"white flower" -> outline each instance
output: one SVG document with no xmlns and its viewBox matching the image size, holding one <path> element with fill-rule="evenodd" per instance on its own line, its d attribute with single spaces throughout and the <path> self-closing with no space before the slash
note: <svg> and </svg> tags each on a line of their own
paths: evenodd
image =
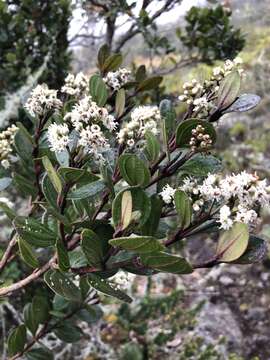
<svg viewBox="0 0 270 360">
<path fill-rule="evenodd" d="M 169 204 L 173 201 L 174 197 L 174 196 L 176 189 L 174 189 L 168 184 L 166 185 L 165 185 L 160 193 L 160 195 L 165 203 L 168 204 Z"/>
<path fill-rule="evenodd" d="M 49 112 L 50 111 L 54 111 L 59 110 L 62 106 L 62 102 L 57 97 L 57 90 L 50 90 L 46 84 L 42 84 L 33 89 L 30 96 L 24 106 L 29 113 L 33 116 L 38 115 L 38 116 L 42 116 Z"/>
<path fill-rule="evenodd" d="M 16 133 L 18 129 L 15 125 L 12 125 L 5 130 L 1 132 L 0 133 L 0 158 L 1 164 L 4 168 L 8 168 L 10 165 L 10 157 L 13 151 L 14 138 Z"/>
<path fill-rule="evenodd" d="M 131 287 L 133 279 L 134 279 L 135 275 L 128 273 L 122 270 L 121 270 L 116 273 L 110 280 L 111 285 L 115 286 L 117 289 L 122 290 L 127 290 Z"/>
<path fill-rule="evenodd" d="M 134 140 L 130 142 L 133 147 L 135 140 L 139 140 L 144 138 L 146 131 L 151 131 L 156 136 L 159 132 L 158 127 L 161 117 L 160 112 L 157 106 L 140 106 L 136 108 L 131 112 L 131 122 L 125 123 L 118 133 L 117 136 L 119 143 L 121 144 L 130 140 Z"/>
<path fill-rule="evenodd" d="M 256 212 L 252 209 L 250 210 L 241 205 L 239 205 L 238 208 L 237 215 L 236 213 L 235 221 L 240 222 L 242 222 L 249 225 L 249 224 L 251 225 L 256 223 L 258 216 Z"/>
<path fill-rule="evenodd" d="M 103 78 L 104 82 L 114 90 L 118 90 L 129 81 L 131 73 L 131 71 L 127 69 L 123 68 L 121 68 L 116 71 L 112 72 L 108 72 L 105 78 Z"/>
<path fill-rule="evenodd" d="M 230 217 L 231 215 L 231 211 L 229 207 L 230 206 L 225 205 L 220 209 L 219 218 L 220 228 L 225 230 L 229 230 L 232 226 L 233 225 L 233 221 Z"/>
<path fill-rule="evenodd" d="M 81 72 L 80 72 L 75 76 L 72 74 L 68 74 L 68 75 L 65 79 L 65 83 L 63 87 L 62 85 L 61 91 L 62 93 L 66 93 L 66 94 L 78 97 L 83 95 L 87 89 L 88 87 L 88 78 Z"/>
<path fill-rule="evenodd" d="M 92 124 L 94 125 L 88 126 L 87 125 L 86 129 L 82 129 L 79 134 L 79 138 L 78 145 L 83 147 L 85 152 L 94 156 L 96 160 L 101 160 L 103 159 L 102 154 L 105 150 L 109 148 L 109 146 L 108 142 L 100 128 L 97 124 Z"/>
<path fill-rule="evenodd" d="M 69 134 L 69 129 L 67 125 L 68 124 L 59 125 L 55 123 L 52 123 L 48 128 L 48 140 L 50 144 L 50 149 L 55 152 L 60 152 L 66 149 L 66 148 L 70 141 Z"/>
<path fill-rule="evenodd" d="M 82 130 L 84 127 L 89 125 L 94 122 L 97 123 L 101 123 L 110 131 L 114 130 L 115 126 L 115 120 L 113 116 L 108 114 L 107 108 L 101 108 L 94 102 L 90 96 L 87 96 L 82 99 L 73 107 L 72 111 L 65 115 L 64 120 L 70 120 L 74 128 L 78 131 Z"/>
</svg>

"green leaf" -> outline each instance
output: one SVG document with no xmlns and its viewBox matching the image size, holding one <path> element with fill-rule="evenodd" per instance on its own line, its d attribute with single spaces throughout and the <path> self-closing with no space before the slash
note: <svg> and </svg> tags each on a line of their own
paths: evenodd
<svg viewBox="0 0 270 360">
<path fill-rule="evenodd" d="M 100 70 L 102 70 L 104 66 L 104 64 L 106 60 L 109 56 L 110 54 L 110 50 L 107 44 L 105 44 L 101 46 L 98 52 L 98 65 Z"/>
<path fill-rule="evenodd" d="M 64 321 L 66 322 L 62 322 L 54 331 L 54 333 L 58 338 L 66 343 L 72 343 L 76 342 L 80 340 L 82 334 L 81 333 L 80 328 L 74 325 L 70 322 L 68 321 Z"/>
<path fill-rule="evenodd" d="M 80 302 L 81 300 L 81 294 L 80 290 L 68 277 L 57 270 L 49 270 L 45 273 L 44 278 L 44 280 L 51 289 L 57 294 L 63 297 L 68 300 L 76 302 Z"/>
<path fill-rule="evenodd" d="M 179 225 L 181 229 L 186 229 L 190 225 L 192 217 L 192 207 L 191 202 L 187 194 L 184 192 L 180 190 L 176 190 L 174 197 L 175 207 L 177 212 L 179 216 Z"/>
<path fill-rule="evenodd" d="M 12 178 L 6 177 L 4 177 L 0 179 L 0 191 L 2 191 L 6 189 L 11 183 L 12 182 Z"/>
<path fill-rule="evenodd" d="M 47 156 L 43 156 L 45 157 L 42 157 L 42 162 L 45 169 L 54 187 L 58 194 L 60 194 L 62 190 L 62 184 L 61 180 L 53 166 L 51 162 Z"/>
<path fill-rule="evenodd" d="M 121 209 L 121 229 L 123 230 L 127 228 L 132 220 L 132 195 L 130 191 L 125 191 L 123 194 L 122 198 Z"/>
<path fill-rule="evenodd" d="M 51 206 L 57 210 L 58 212 L 59 208 L 57 204 L 57 199 L 58 195 L 48 175 L 47 174 L 43 177 L 42 182 L 42 190 L 45 197 L 50 206 Z"/>
<path fill-rule="evenodd" d="M 58 238 L 56 244 L 56 248 L 58 265 L 60 270 L 64 272 L 69 270 L 70 266 L 69 258 L 67 249 L 66 249 L 65 245 L 62 240 Z"/>
<path fill-rule="evenodd" d="M 146 253 L 148 253 L 160 251 L 164 249 L 164 247 L 158 240 L 151 236 L 131 236 L 129 237 L 122 237 L 116 238 L 109 240 L 109 242 L 112 246 L 117 247 L 124 250 L 132 251 L 139 254 Z"/>
<path fill-rule="evenodd" d="M 140 257 L 142 262 L 144 266 L 163 272 L 178 274 L 189 274 L 193 271 L 192 267 L 185 259 L 178 256 L 162 252 L 156 252 L 158 253 L 148 254 L 144 255 Z"/>
<path fill-rule="evenodd" d="M 146 140 L 146 144 L 145 151 L 147 157 L 150 162 L 155 162 L 158 158 L 160 151 L 160 144 L 158 140 L 153 134 L 151 131 L 146 131 L 145 136 Z"/>
<path fill-rule="evenodd" d="M 135 187 L 134 188 L 130 187 L 130 188 L 125 189 L 118 193 L 115 198 L 112 204 L 112 215 L 113 221 L 115 228 L 122 226 L 122 197 L 126 191 L 130 191 L 132 196 L 132 208 L 133 212 L 139 212 L 140 216 L 138 220 L 141 227 L 146 222 L 150 214 L 151 208 L 151 204 L 150 200 L 146 194 L 142 189 Z"/>
<path fill-rule="evenodd" d="M 40 222 L 36 220 L 31 218 L 27 218 L 17 217 L 14 222 L 17 232 L 22 239 L 32 246 L 39 247 L 46 247 L 54 245 L 56 241 L 57 236 L 55 233 Z"/>
<path fill-rule="evenodd" d="M 231 229 L 223 232 L 219 238 L 216 253 L 216 257 L 219 262 L 231 262 L 236 260 L 242 256 L 246 250 L 248 245 L 249 233 L 247 224 L 242 223 L 234 223 Z"/>
<path fill-rule="evenodd" d="M 215 157 L 211 155 L 201 154 L 196 154 L 194 157 L 183 164 L 180 169 L 179 175 L 183 175 L 187 174 L 188 176 L 201 177 L 205 177 L 210 173 L 216 173 L 220 172 L 223 168 L 222 163 L 220 160 Z"/>
<path fill-rule="evenodd" d="M 115 103 L 115 113 L 117 118 L 121 116 L 124 112 L 125 108 L 125 90 L 123 89 L 121 89 L 117 91 Z"/>
<path fill-rule="evenodd" d="M 14 139 L 14 145 L 16 152 L 24 162 L 28 164 L 32 164 L 32 157 L 33 147 L 32 143 L 29 139 L 29 138 L 25 133 L 25 132 L 20 129 L 16 132 Z"/>
<path fill-rule="evenodd" d="M 9 220 L 13 221 L 14 219 L 17 215 L 14 210 L 13 210 L 6 205 L 5 203 L 1 202 L 0 203 L 0 208 L 8 218 Z"/>
<path fill-rule="evenodd" d="M 146 91 L 158 88 L 163 79 L 163 77 L 159 76 L 155 76 L 144 80 L 137 86 L 137 90 L 138 92 L 142 91 Z"/>
<path fill-rule="evenodd" d="M 250 235 L 248 245 L 246 250 L 241 257 L 234 261 L 234 263 L 241 264 L 250 264 L 259 262 L 263 260 L 267 254 L 267 245 L 265 240 L 260 238 L 253 235 Z"/>
<path fill-rule="evenodd" d="M 18 175 L 20 174 L 15 174 L 13 178 L 14 183 L 16 187 L 22 195 L 26 195 L 27 196 L 31 195 L 34 199 L 36 197 L 37 193 L 37 188 L 34 183 L 34 182 L 28 179 L 24 176 Z"/>
<path fill-rule="evenodd" d="M 119 165 L 120 173 L 123 178 L 129 185 L 134 186 L 141 186 L 143 187 L 148 185 L 150 181 L 151 177 L 150 171 L 149 171 L 148 167 L 146 167 L 144 162 L 135 155 L 131 154 L 125 154 L 120 156 L 118 163 Z"/>
<path fill-rule="evenodd" d="M 87 261 L 89 265 L 100 269 L 102 268 L 102 264 L 103 252 L 101 239 L 91 230 L 89 229 L 85 229 L 82 231 L 81 238 L 81 245 L 83 252 L 85 255 L 87 259 Z"/>
<path fill-rule="evenodd" d="M 105 73 L 110 71 L 114 71 L 118 69 L 122 63 L 123 59 L 122 55 L 119 53 L 115 54 L 114 54 L 106 58 L 106 59 L 103 66 L 103 70 Z"/>
<path fill-rule="evenodd" d="M 21 238 L 19 236 L 18 241 L 20 255 L 24 262 L 28 265 L 33 268 L 37 268 L 39 267 L 39 263 L 35 254 L 30 245 L 25 241 Z"/>
<path fill-rule="evenodd" d="M 242 94 L 232 103 L 233 104 L 224 110 L 223 113 L 224 114 L 232 112 L 245 112 L 250 110 L 254 108 L 260 103 L 261 99 L 261 97 L 257 95 L 253 94 Z"/>
<path fill-rule="evenodd" d="M 195 129 L 198 125 L 202 125 L 203 126 L 205 130 L 205 134 L 209 134 L 213 143 L 215 143 L 216 139 L 216 133 L 214 128 L 212 124 L 206 121 L 204 121 L 196 119 L 190 119 L 182 122 L 178 125 L 176 132 L 176 144 L 180 147 L 190 147 L 189 143 L 192 136 L 192 130 Z"/>
<path fill-rule="evenodd" d="M 8 339 L 7 343 L 8 347 L 8 352 L 10 356 L 12 356 L 16 354 L 21 352 L 24 348 L 26 341 L 26 329 L 25 325 L 20 325 L 12 331 L 9 336 Z"/>
<path fill-rule="evenodd" d="M 172 135 L 175 129 L 176 123 L 176 114 L 175 110 L 171 101 L 167 99 L 165 99 L 160 102 L 159 110 L 160 109 L 161 116 L 165 125 L 165 129 L 167 137 L 168 138 Z"/>
<path fill-rule="evenodd" d="M 39 295 L 35 295 L 33 298 L 32 303 L 32 307 L 35 318 L 38 323 L 38 324 L 42 324 L 46 322 L 48 320 L 49 316 L 50 306 L 46 297 Z"/>
<path fill-rule="evenodd" d="M 106 104 L 108 97 L 108 91 L 105 83 L 101 77 L 100 75 L 94 74 L 90 79 L 89 85 L 90 87 L 90 94 L 93 100 L 94 101 L 98 104 L 97 105 L 102 107 Z"/>
<path fill-rule="evenodd" d="M 30 144 L 34 145 L 34 140 L 33 136 L 32 136 L 21 122 L 16 122 L 16 126 L 20 129 L 21 133 L 24 137 L 26 139 L 27 139 Z"/>
<path fill-rule="evenodd" d="M 216 105 L 219 110 L 225 109 L 228 107 L 234 102 L 238 95 L 240 90 L 241 83 L 241 79 L 240 75 L 238 71 L 233 71 L 225 77 L 221 82 L 217 96 L 217 100 Z"/>
<path fill-rule="evenodd" d="M 90 286 L 97 290 L 98 291 L 110 296 L 114 297 L 120 300 L 128 303 L 132 303 L 132 299 L 126 294 L 114 287 L 107 281 L 94 274 L 88 274 L 87 276 L 87 280 Z"/>
<path fill-rule="evenodd" d="M 28 360 L 52 360 L 54 359 L 53 352 L 48 349 L 43 347 L 38 347 L 40 348 L 35 348 L 27 352 L 25 355 L 27 359 Z"/>
<path fill-rule="evenodd" d="M 35 317 L 35 315 L 33 311 L 32 304 L 30 303 L 28 303 L 24 308 L 23 312 L 24 322 L 26 326 L 31 332 L 34 336 L 36 332 L 38 327 L 38 323 Z"/>
<path fill-rule="evenodd" d="M 155 236 L 156 233 L 158 228 L 162 211 L 163 203 L 159 195 L 152 195 L 150 199 L 151 201 L 151 210 L 150 215 L 147 220 L 145 224 L 142 227 L 142 234 L 144 235 L 151 236 Z"/>
<path fill-rule="evenodd" d="M 81 182 L 82 178 L 85 181 L 89 182 L 94 181 L 98 179 L 98 177 L 90 173 L 86 170 L 85 169 L 81 169 L 69 167 L 60 167 L 58 171 L 59 174 L 63 179 L 66 183 L 76 183 L 79 181 Z"/>
<path fill-rule="evenodd" d="M 145 80 L 146 76 L 146 69 L 145 65 L 140 65 L 137 70 L 135 76 L 135 80 L 138 82 L 143 82 L 141 81 Z"/>
<path fill-rule="evenodd" d="M 105 188 L 105 185 L 103 181 L 99 180 L 97 181 L 95 181 L 88 184 L 80 187 L 72 191 L 68 194 L 67 199 L 72 200 L 76 200 L 89 198 L 94 197 L 101 193 Z"/>
</svg>

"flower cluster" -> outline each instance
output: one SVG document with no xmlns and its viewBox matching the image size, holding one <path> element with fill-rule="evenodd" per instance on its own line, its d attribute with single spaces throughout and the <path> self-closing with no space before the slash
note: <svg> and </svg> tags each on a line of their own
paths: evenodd
<svg viewBox="0 0 270 360">
<path fill-rule="evenodd" d="M 120 290 L 126 290 L 132 285 L 132 281 L 135 276 L 133 274 L 120 270 L 118 273 L 113 276 L 110 280 L 111 285 Z"/>
<path fill-rule="evenodd" d="M 68 145 L 70 142 L 69 133 L 69 129 L 67 125 L 68 124 L 63 124 L 59 125 L 55 123 L 54 123 L 49 126 L 48 131 L 48 140 L 50 145 L 50 149 L 55 152 L 59 152 L 65 150 Z"/>
<path fill-rule="evenodd" d="M 15 125 L 12 125 L 12 126 L 8 128 L 0 133 L 0 158 L 1 164 L 4 168 L 8 168 L 10 165 L 10 157 L 13 151 L 13 147 L 12 146 L 14 142 L 14 140 L 15 134 L 18 129 Z"/>
<path fill-rule="evenodd" d="M 68 146 L 71 141 L 71 131 L 75 130 L 78 137 L 77 145 L 83 149 L 84 153 L 93 155 L 96 160 L 102 160 L 102 153 L 110 146 L 105 135 L 105 130 L 113 131 L 115 128 L 115 120 L 113 116 L 109 114 L 106 108 L 101 108 L 92 100 L 90 96 L 86 96 L 74 105 L 73 109 L 64 116 L 64 124 L 59 125 L 55 123 L 51 124 L 48 129 L 48 140 L 52 151 L 59 152 L 64 150 Z"/>
<path fill-rule="evenodd" d="M 230 73 L 236 69 L 240 75 L 244 72 L 241 66 L 243 62 L 241 58 L 238 57 L 232 61 L 230 60 L 226 60 L 223 66 L 219 66 L 214 68 L 211 76 L 209 80 L 205 80 L 202 86 L 195 78 L 190 82 L 184 83 L 183 88 L 183 95 L 178 96 L 181 102 L 186 102 L 186 104 L 193 107 L 193 115 L 202 118 L 206 118 L 209 114 L 214 105 L 212 100 L 219 89 L 220 82 Z"/>
<path fill-rule="evenodd" d="M 208 149 L 211 147 L 212 143 L 212 142 L 211 138 L 209 134 L 205 134 L 205 129 L 202 125 L 198 125 L 195 129 L 192 130 L 192 135 L 189 145 L 190 143 L 191 149 L 192 151 L 196 151 L 198 149 Z"/>
<path fill-rule="evenodd" d="M 143 139 L 146 131 L 151 131 L 155 135 L 159 134 L 158 127 L 161 117 L 160 112 L 157 106 L 140 106 L 136 108 L 131 112 L 131 120 L 123 125 L 119 132 L 117 136 L 120 144 L 126 143 L 128 147 L 133 147 L 137 141 Z"/>
<path fill-rule="evenodd" d="M 88 78 L 81 72 L 76 75 L 70 74 L 65 78 L 65 84 L 61 87 L 61 92 L 71 96 L 80 97 L 84 94 L 88 87 Z"/>
<path fill-rule="evenodd" d="M 33 116 L 43 116 L 49 112 L 50 111 L 54 111 L 60 109 L 62 106 L 62 102 L 57 97 L 57 90 L 53 90 L 48 88 L 49 87 L 45 84 L 41 84 L 43 85 L 39 85 L 33 89 L 30 96 L 24 106 L 27 111 Z"/>
<path fill-rule="evenodd" d="M 104 82 L 110 87 L 114 90 L 118 90 L 127 83 L 130 79 L 131 71 L 125 68 L 121 68 L 116 71 L 112 71 L 107 73 L 106 77 L 103 78 Z"/>
<path fill-rule="evenodd" d="M 186 178 L 178 189 L 187 193 L 192 201 L 192 205 L 195 212 L 209 210 L 209 208 L 215 208 L 219 214 L 218 221 L 220 224 L 220 228 L 227 230 L 232 226 L 234 222 L 242 222 L 252 226 L 256 224 L 259 215 L 258 210 L 262 207 L 270 206 L 270 187 L 267 183 L 266 179 L 260 180 L 256 174 L 250 174 L 244 171 L 236 175 L 234 173 L 223 178 L 219 175 L 209 174 L 201 184 L 195 179 Z M 167 204 L 173 203 L 175 189 L 168 185 L 166 185 L 160 194 L 164 202 Z"/>
</svg>

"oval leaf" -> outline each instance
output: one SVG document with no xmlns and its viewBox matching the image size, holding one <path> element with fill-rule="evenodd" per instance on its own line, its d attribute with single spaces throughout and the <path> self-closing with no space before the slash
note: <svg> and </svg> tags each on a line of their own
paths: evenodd
<svg viewBox="0 0 270 360">
<path fill-rule="evenodd" d="M 131 303 L 132 299 L 126 294 L 111 285 L 107 280 L 103 279 L 96 275 L 92 274 L 88 274 L 87 276 L 87 280 L 90 286 L 99 291 L 107 295 L 117 298 L 122 301 L 129 303 Z"/>
<path fill-rule="evenodd" d="M 72 200 L 76 200 L 89 198 L 97 196 L 100 193 L 105 189 L 105 185 L 103 181 L 99 180 L 97 181 L 95 181 L 88 184 L 80 187 L 72 191 L 68 194 L 67 199 Z"/>
<path fill-rule="evenodd" d="M 263 260 L 267 254 L 267 245 L 265 240 L 255 236 L 251 235 L 249 239 L 248 245 L 246 250 L 243 255 L 234 262 L 234 263 L 241 264 L 250 264 L 259 262 Z"/>
<path fill-rule="evenodd" d="M 42 158 L 42 162 L 45 169 L 54 187 L 58 194 L 61 193 L 62 189 L 62 184 L 61 180 L 53 166 L 51 162 L 47 156 L 45 156 Z"/>
<path fill-rule="evenodd" d="M 121 209 L 121 228 L 122 230 L 126 229 L 129 225 L 132 219 L 132 196 L 130 191 L 125 191 L 123 194 L 122 198 Z"/>
<path fill-rule="evenodd" d="M 11 332 L 8 338 L 7 345 L 8 343 L 8 352 L 10 356 L 14 355 L 22 351 L 24 348 L 26 341 L 26 329 L 25 325 L 20 325 Z"/>
<path fill-rule="evenodd" d="M 93 101 L 97 103 L 97 105 L 102 107 L 106 104 L 108 97 L 108 91 L 105 83 L 101 77 L 100 75 L 94 74 L 90 79 L 89 85 L 90 89 L 90 94 L 93 100 Z"/>
<path fill-rule="evenodd" d="M 216 253 L 216 257 L 219 262 L 231 262 L 236 260 L 242 256 L 246 250 L 248 245 L 249 234 L 247 225 L 243 223 L 234 223 L 231 229 L 222 233 L 219 239 Z"/>
<path fill-rule="evenodd" d="M 237 97 L 239 93 L 241 84 L 241 79 L 240 75 L 238 71 L 233 71 L 227 75 L 222 81 L 219 88 L 217 96 L 217 100 L 216 105 L 219 111 L 220 110 L 225 109 L 233 103 Z"/>
<path fill-rule="evenodd" d="M 115 103 L 115 112 L 117 117 L 119 117 L 124 113 L 125 105 L 125 91 L 124 89 L 120 89 L 117 93 Z"/>
<path fill-rule="evenodd" d="M 161 76 L 156 76 L 144 80 L 138 85 L 137 90 L 138 91 L 146 91 L 150 90 L 155 89 L 159 86 L 163 79 Z"/>
<path fill-rule="evenodd" d="M 129 237 L 122 237 L 116 238 L 109 240 L 109 243 L 113 246 L 118 247 L 124 250 L 132 251 L 139 254 L 144 253 L 148 253 L 160 251 L 164 249 L 164 247 L 158 240 L 151 236 L 131 236 Z"/>
<path fill-rule="evenodd" d="M 86 229 L 82 231 L 81 238 L 81 245 L 83 252 L 85 255 L 87 259 L 88 264 L 91 266 L 96 267 L 100 269 L 102 268 L 102 260 L 103 256 L 102 245 L 101 239 L 91 230 L 90 229 Z"/>
<path fill-rule="evenodd" d="M 192 130 L 196 128 L 199 125 L 203 126 L 205 130 L 204 134 L 209 134 L 213 143 L 215 143 L 216 139 L 216 133 L 214 128 L 212 124 L 208 122 L 196 119 L 190 119 L 180 123 L 176 131 L 176 144 L 180 147 L 190 147 L 189 143 L 192 136 Z"/>
<path fill-rule="evenodd" d="M 20 255 L 24 262 L 28 265 L 33 268 L 35 268 L 39 267 L 39 263 L 35 254 L 30 245 L 25 241 L 21 238 L 19 236 L 18 241 L 19 248 L 20 254 Z"/>
<path fill-rule="evenodd" d="M 179 216 L 179 222 L 180 228 L 185 229 L 190 225 L 192 217 L 192 207 L 191 202 L 189 198 L 186 193 L 180 190 L 176 190 L 174 197 L 175 207 L 177 212 Z"/>
<path fill-rule="evenodd" d="M 233 112 L 245 112 L 250 110 L 254 108 L 258 105 L 261 100 L 261 97 L 257 95 L 253 94 L 241 94 L 236 101 L 224 111 L 223 110 L 223 114 Z"/>
<path fill-rule="evenodd" d="M 191 266 L 185 259 L 178 256 L 162 252 L 152 254 L 148 255 L 144 255 L 140 257 L 143 264 L 147 267 L 163 272 L 178 274 L 188 274 L 192 273 L 193 270 Z"/>
<path fill-rule="evenodd" d="M 125 155 L 121 155 L 118 162 L 121 175 L 123 178 L 129 185 L 134 186 L 145 186 L 149 184 L 151 176 L 148 167 L 146 167 L 144 162 L 135 155 L 131 154 L 123 154 Z"/>
</svg>

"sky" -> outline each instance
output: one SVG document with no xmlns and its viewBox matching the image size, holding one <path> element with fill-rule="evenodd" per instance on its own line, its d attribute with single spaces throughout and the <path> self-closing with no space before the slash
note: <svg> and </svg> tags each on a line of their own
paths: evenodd
<svg viewBox="0 0 270 360">
<path fill-rule="evenodd" d="M 181 4 L 177 7 L 176 7 L 171 11 L 165 14 L 160 16 L 157 23 L 162 25 L 166 24 L 170 22 L 174 22 L 182 15 L 194 5 L 201 5 L 205 4 L 205 0 L 183 0 Z M 83 13 L 82 9 L 75 9 L 73 13 L 73 20 L 72 18 L 69 34 L 69 38 L 71 38 L 78 33 L 85 20 L 84 21 Z M 96 33 L 97 35 L 101 32 L 104 25 L 105 24 L 101 23 L 97 26 Z M 140 9 L 142 0 L 138 0 L 136 7 L 134 11 L 136 14 L 136 10 Z M 124 32 L 128 29 L 128 25 L 123 25 L 120 30 L 120 32 Z M 154 9 L 157 10 L 158 3 L 154 3 Z M 122 17 L 120 21 L 124 22 L 126 18 Z"/>
</svg>

